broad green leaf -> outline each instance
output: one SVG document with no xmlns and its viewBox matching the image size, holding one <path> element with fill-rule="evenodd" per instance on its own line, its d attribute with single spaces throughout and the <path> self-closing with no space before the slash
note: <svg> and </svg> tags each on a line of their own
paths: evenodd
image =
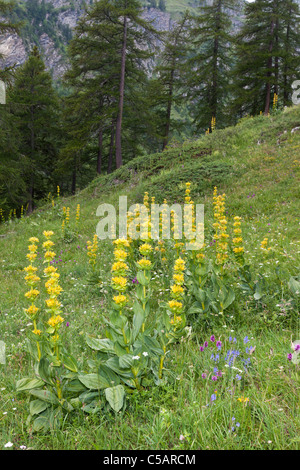
<svg viewBox="0 0 300 470">
<path fill-rule="evenodd" d="M 93 349 L 96 350 L 109 353 L 114 353 L 114 344 L 110 339 L 106 338 L 100 339 L 94 338 L 88 335 L 86 335 L 86 341 L 88 345 L 89 346 Z"/>
<path fill-rule="evenodd" d="M 292 292 L 292 293 L 296 295 L 300 295 L 300 282 L 295 279 L 295 278 L 291 276 L 289 281 L 288 284 L 289 288 Z"/>
<path fill-rule="evenodd" d="M 105 377 L 98 375 L 100 374 L 92 373 L 91 374 L 79 375 L 78 378 L 82 383 L 87 388 L 91 390 L 98 390 L 103 389 L 109 386 L 111 385 L 109 384 Z"/>
<path fill-rule="evenodd" d="M 227 295 L 223 304 L 223 309 L 225 309 L 229 307 L 233 302 L 235 299 L 235 294 L 233 290 L 234 289 L 229 288 L 227 294 Z"/>
<path fill-rule="evenodd" d="M 138 271 L 137 276 L 136 275 L 137 280 L 142 286 L 146 286 L 149 282 L 149 280 L 147 279 L 142 271 Z"/>
<path fill-rule="evenodd" d="M 52 384 L 54 383 L 50 375 L 51 371 L 50 368 L 50 364 L 47 358 L 46 357 L 42 357 L 39 363 L 38 370 L 38 374 L 43 381 L 51 385 Z"/>
<path fill-rule="evenodd" d="M 106 361 L 106 366 L 113 370 L 114 372 L 122 377 L 131 378 L 133 377 L 131 371 L 127 370 L 121 368 L 119 364 L 119 358 L 117 357 L 112 357 Z"/>
<path fill-rule="evenodd" d="M 30 414 L 33 415 L 39 414 L 49 407 L 50 405 L 50 404 L 46 402 L 39 399 L 37 399 L 30 402 Z"/>
<path fill-rule="evenodd" d="M 299 352 L 294 352 L 292 355 L 292 362 L 295 364 L 299 364 L 300 362 L 300 356 Z"/>
<path fill-rule="evenodd" d="M 99 367 L 98 372 L 101 377 L 105 380 L 106 380 L 109 385 L 107 386 L 114 386 L 119 384 L 120 382 L 120 380 L 117 374 L 111 369 L 104 364 L 101 364 Z"/>
<path fill-rule="evenodd" d="M 44 431 L 42 432 L 46 432 L 48 431 L 50 426 L 49 419 L 47 416 L 40 416 L 33 421 L 33 431 L 37 432 Z"/>
<path fill-rule="evenodd" d="M 31 390 L 33 389 L 42 387 L 44 385 L 44 381 L 40 380 L 42 379 L 32 378 L 24 378 L 17 381 L 16 385 L 16 389 L 18 392 L 21 391 Z"/>
<path fill-rule="evenodd" d="M 119 357 L 119 364 L 122 369 L 130 369 L 133 363 L 133 355 L 131 354 L 126 354 Z"/>
<path fill-rule="evenodd" d="M 144 324 L 145 318 L 145 313 L 141 305 L 136 301 L 133 306 L 134 316 L 133 315 L 132 330 L 132 337 L 131 339 L 133 343 L 141 329 L 143 322 Z"/>
<path fill-rule="evenodd" d="M 75 358 L 73 356 L 64 353 L 62 356 L 62 362 L 64 366 L 68 369 L 73 372 L 78 372 L 77 362 Z"/>
<path fill-rule="evenodd" d="M 30 394 L 48 403 L 59 405 L 60 403 L 56 395 L 50 391 L 48 390 L 30 390 Z"/>
<path fill-rule="evenodd" d="M 124 387 L 121 385 L 117 385 L 117 386 L 105 389 L 105 394 L 106 398 L 110 405 L 114 410 L 116 412 L 120 411 L 120 410 L 123 406 L 124 402 L 125 392 Z"/>
<path fill-rule="evenodd" d="M 68 392 L 77 393 L 85 391 L 86 389 L 82 382 L 80 382 L 77 378 L 75 379 L 70 381 L 66 387 L 66 389 Z"/>
</svg>

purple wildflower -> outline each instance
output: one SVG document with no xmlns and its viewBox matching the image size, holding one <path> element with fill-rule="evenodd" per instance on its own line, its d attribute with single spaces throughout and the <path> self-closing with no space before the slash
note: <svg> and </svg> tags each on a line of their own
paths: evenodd
<svg viewBox="0 0 300 470">
<path fill-rule="evenodd" d="M 210 339 L 213 343 L 215 341 L 215 337 L 213 334 L 210 338 Z"/>
</svg>

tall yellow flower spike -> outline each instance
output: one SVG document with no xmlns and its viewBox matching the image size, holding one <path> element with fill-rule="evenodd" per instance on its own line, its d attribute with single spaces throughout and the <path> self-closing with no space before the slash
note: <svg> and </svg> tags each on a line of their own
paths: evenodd
<svg viewBox="0 0 300 470">
<path fill-rule="evenodd" d="M 37 284 L 40 282 L 40 278 L 36 275 L 37 267 L 33 265 L 37 255 L 37 250 L 38 248 L 37 243 L 39 243 L 39 239 L 35 237 L 31 237 L 29 240 L 30 244 L 28 247 L 30 252 L 26 255 L 30 262 L 30 265 L 24 268 L 26 274 L 25 279 L 27 284 L 30 286 L 30 290 L 25 293 L 26 298 L 31 301 L 31 305 L 26 309 L 24 309 L 25 313 L 33 322 L 34 327 L 33 332 L 36 336 L 40 336 L 42 331 L 37 328 L 37 315 L 40 309 L 35 305 L 35 302 L 38 297 L 40 293 L 38 289 L 36 289 Z M 39 343 L 37 342 L 38 359 L 42 358 L 41 357 L 41 352 Z"/>
<path fill-rule="evenodd" d="M 59 337 L 59 329 L 64 320 L 60 315 L 61 311 L 61 303 L 59 299 L 59 296 L 63 290 L 59 284 L 59 275 L 56 268 L 50 264 L 52 259 L 55 257 L 55 252 L 49 250 L 54 246 L 54 242 L 50 238 L 55 234 L 51 231 L 44 231 L 43 233 L 47 240 L 43 243 L 44 253 L 44 263 L 49 264 L 44 270 L 44 274 L 47 279 L 45 283 L 46 290 L 49 296 L 45 301 L 47 307 L 51 316 L 47 323 L 49 326 L 47 332 L 50 336 L 50 343 L 53 349 L 53 354 L 56 354 L 57 359 L 59 360 L 59 343 L 58 345 Z"/>
</svg>

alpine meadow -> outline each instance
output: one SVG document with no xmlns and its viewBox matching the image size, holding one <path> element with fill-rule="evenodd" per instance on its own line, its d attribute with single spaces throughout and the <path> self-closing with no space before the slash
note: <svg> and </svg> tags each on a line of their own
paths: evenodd
<svg viewBox="0 0 300 470">
<path fill-rule="evenodd" d="M 201 461 L 199 451 L 300 450 L 300 39 L 299 0 L 17 0 L 0 0 L 0 450 L 97 450 L 100 465 L 191 465 Z"/>
</svg>

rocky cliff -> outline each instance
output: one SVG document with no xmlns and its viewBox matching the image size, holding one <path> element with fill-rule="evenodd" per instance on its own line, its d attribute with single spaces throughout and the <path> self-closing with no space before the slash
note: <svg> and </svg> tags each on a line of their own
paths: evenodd
<svg viewBox="0 0 300 470">
<path fill-rule="evenodd" d="M 85 0 L 19 0 L 14 19 L 24 21 L 24 26 L 19 37 L 17 34 L 7 34 L 0 37 L 0 54 L 3 54 L 4 58 L 0 63 L 0 67 L 6 66 L 21 65 L 27 58 L 33 44 L 37 44 L 43 56 L 47 68 L 51 73 L 54 80 L 59 80 L 62 76 L 67 67 L 67 45 L 72 36 L 72 32 L 76 26 L 79 19 L 84 13 L 84 9 L 86 5 Z M 144 18 L 153 21 L 157 30 L 162 31 L 169 31 L 173 20 L 173 13 L 164 12 L 154 8 L 144 8 Z M 193 7 L 197 4 L 196 0 L 187 2 L 189 8 Z M 240 18 L 236 17 L 234 20 L 234 29 L 238 27 Z M 87 0 L 91 3 L 94 0 Z"/>
</svg>

